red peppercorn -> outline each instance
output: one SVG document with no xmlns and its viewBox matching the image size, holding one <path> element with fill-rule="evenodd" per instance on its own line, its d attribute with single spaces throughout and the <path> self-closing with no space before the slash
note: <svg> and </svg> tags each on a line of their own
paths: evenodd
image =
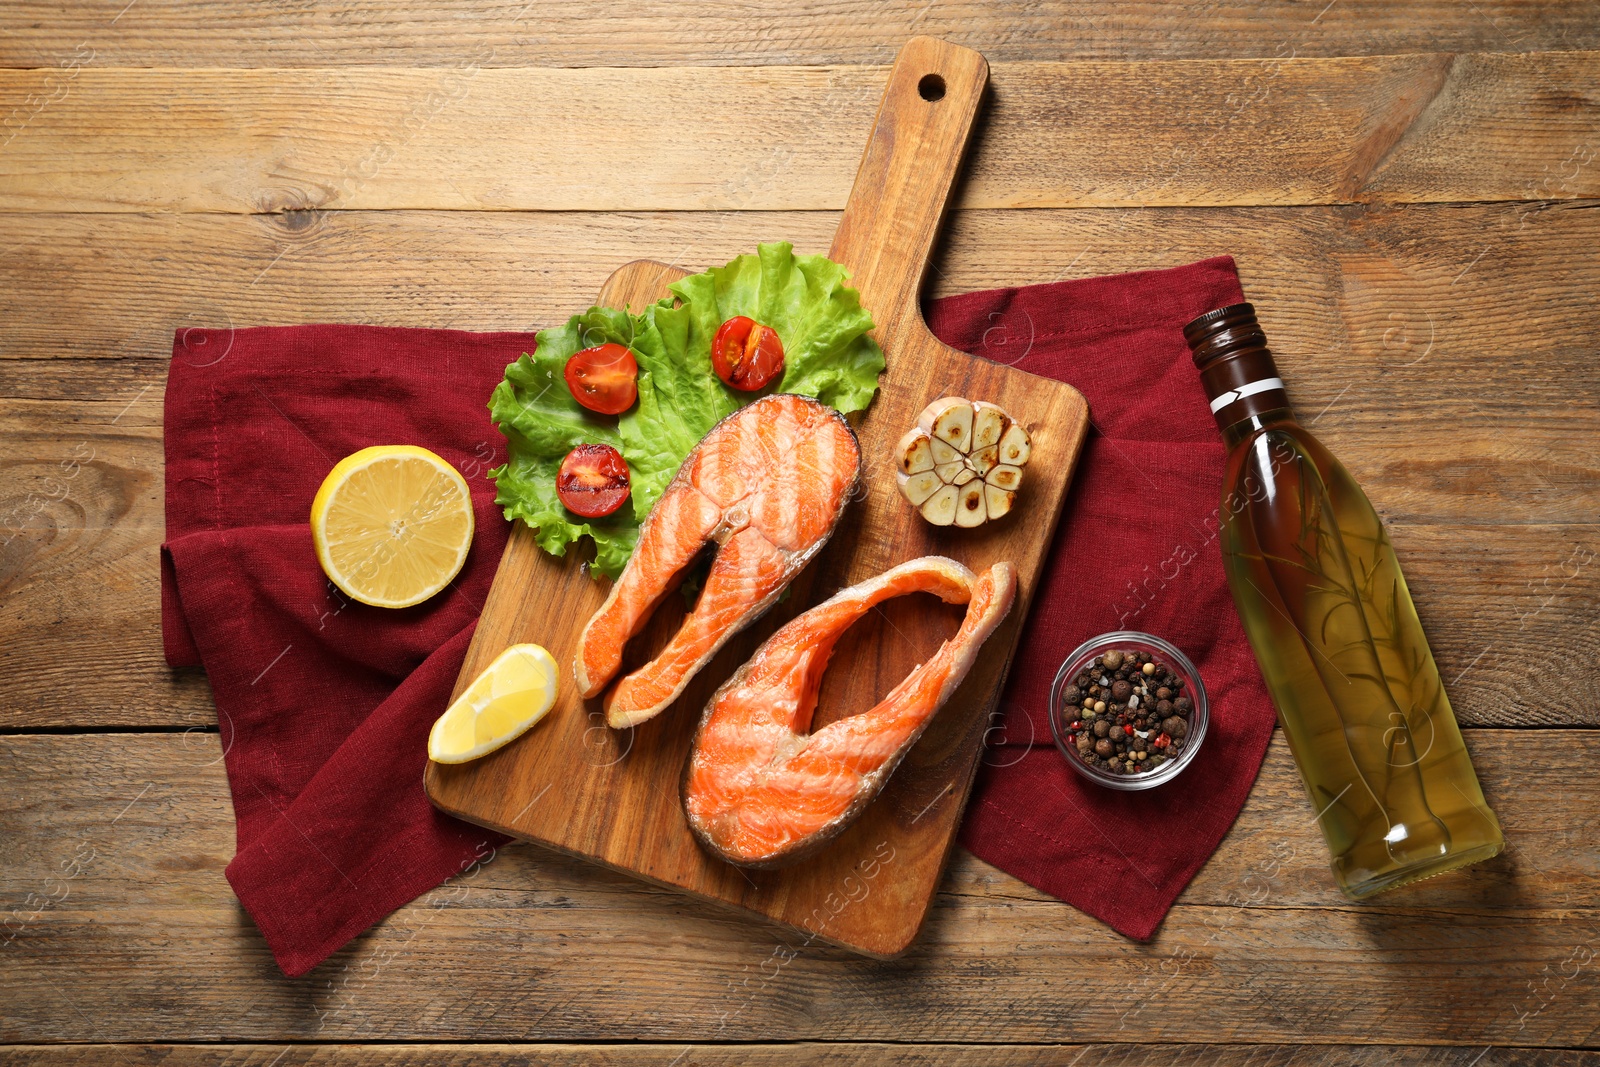
<svg viewBox="0 0 1600 1067">
<path fill-rule="evenodd" d="M 1079 721 L 1075 720 L 1069 725 L 1069 731 L 1075 732 L 1081 729 L 1083 724 Z"/>
<path fill-rule="evenodd" d="M 1133 735 L 1135 731 L 1133 724 L 1127 724 L 1124 728 L 1126 735 Z"/>
<path fill-rule="evenodd" d="M 1159 749 L 1167 747 L 1171 741 L 1170 737 L 1167 733 L 1163 732 L 1154 740 L 1154 746 Z"/>
</svg>

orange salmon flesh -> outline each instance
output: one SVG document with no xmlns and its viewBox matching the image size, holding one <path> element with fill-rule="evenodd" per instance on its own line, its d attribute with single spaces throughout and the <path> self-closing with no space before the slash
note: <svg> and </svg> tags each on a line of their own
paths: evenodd
<svg viewBox="0 0 1600 1067">
<path fill-rule="evenodd" d="M 895 767 L 967 674 L 979 649 L 1011 609 L 1016 595 L 1015 567 L 1003 561 L 979 576 L 953 560 L 930 555 L 901 565 L 842 592 L 782 626 L 714 696 L 698 728 L 684 782 L 685 811 L 692 829 L 705 848 L 741 866 L 773 866 L 809 855 L 853 822 L 882 788 Z M 809 732 L 823 674 L 838 638 L 856 621 L 884 599 L 915 592 L 927 592 L 968 608 L 959 630 L 872 709 Z"/>
<path fill-rule="evenodd" d="M 621 668 L 624 646 L 640 629 L 681 572 L 710 541 L 719 547 L 693 611 L 656 659 L 620 679 L 605 700 L 607 723 L 618 729 L 639 724 L 666 710 L 726 640 L 764 612 L 831 536 L 860 476 L 860 448 L 851 429 L 839 412 L 807 397 L 776 393 L 755 401 L 719 422 L 690 453 L 643 524 L 636 549 L 603 605 L 584 628 L 575 657 L 574 673 L 584 698 L 598 696 Z"/>
</svg>

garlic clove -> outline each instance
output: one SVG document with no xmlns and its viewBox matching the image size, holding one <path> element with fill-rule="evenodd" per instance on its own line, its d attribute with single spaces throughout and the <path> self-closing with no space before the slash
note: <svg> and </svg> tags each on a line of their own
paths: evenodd
<svg viewBox="0 0 1600 1067">
<path fill-rule="evenodd" d="M 944 484 L 934 470 L 925 470 L 912 474 L 897 474 L 897 483 L 902 493 L 913 506 L 919 506 Z"/>
<path fill-rule="evenodd" d="M 964 461 L 964 454 L 946 442 L 936 438 L 926 438 L 929 442 L 930 451 L 936 467 L 952 463 Z"/>
<path fill-rule="evenodd" d="M 961 486 L 978 478 L 978 475 L 968 467 L 963 465 L 950 482 L 957 486 Z"/>
<path fill-rule="evenodd" d="M 1031 441 L 1026 430 L 1014 423 L 1006 430 L 999 443 L 999 458 L 1001 463 L 1019 467 L 1027 463 L 1031 452 Z"/>
<path fill-rule="evenodd" d="M 958 460 L 940 465 L 934 469 L 942 483 L 954 484 L 958 475 L 966 469 L 964 461 Z"/>
<path fill-rule="evenodd" d="M 920 511 L 925 520 L 936 526 L 948 526 L 954 523 L 956 514 L 957 498 L 960 491 L 956 486 L 944 485 L 931 495 L 921 506 Z"/>
<path fill-rule="evenodd" d="M 936 465 L 932 454 L 932 442 L 927 434 L 919 428 L 914 428 L 902 437 L 897 447 L 899 458 L 899 468 L 902 474 L 910 475 L 931 469 Z"/>
<path fill-rule="evenodd" d="M 974 417 L 972 440 L 969 447 L 976 452 L 997 444 L 1008 427 L 1010 420 L 1002 409 L 994 405 L 979 401 L 973 403 Z"/>
<path fill-rule="evenodd" d="M 1020 487 L 1022 472 L 1019 467 L 1005 464 L 1001 464 L 993 468 L 984 479 L 990 484 L 1000 489 L 1013 492 Z"/>
<path fill-rule="evenodd" d="M 991 445 L 971 454 L 967 459 L 968 466 L 980 476 L 987 475 L 998 461 L 998 445 Z"/>
<path fill-rule="evenodd" d="M 988 517 L 986 508 L 984 488 L 985 483 L 975 480 L 960 488 L 955 509 L 955 525 L 962 527 L 975 527 L 985 522 Z"/>
<path fill-rule="evenodd" d="M 1010 512 L 1015 497 L 1015 492 L 1002 489 L 990 483 L 985 483 L 984 489 L 987 512 L 990 519 L 998 519 Z"/>
<path fill-rule="evenodd" d="M 974 416 L 973 406 L 963 398 L 947 397 L 936 401 L 926 407 L 919 419 L 919 426 L 935 438 L 946 442 L 960 452 L 968 451 L 972 435 Z"/>
</svg>

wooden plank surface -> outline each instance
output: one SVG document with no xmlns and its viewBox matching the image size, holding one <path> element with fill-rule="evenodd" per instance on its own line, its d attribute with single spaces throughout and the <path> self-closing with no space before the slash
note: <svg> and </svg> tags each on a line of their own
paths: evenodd
<svg viewBox="0 0 1600 1067">
<path fill-rule="evenodd" d="M 588 69 L 104 69 L 87 65 L 71 70 L 0 71 L 0 114 L 12 114 L 0 160 L 0 209 L 23 211 L 184 211 L 271 212 L 325 207 L 502 210 L 806 210 L 842 207 L 887 69 L 880 67 Z M 1436 54 L 1362 58 L 998 64 L 992 97 L 958 206 L 969 208 L 1275 204 L 1558 199 L 1600 195 L 1600 53 Z M 529 100 L 539 100 L 539 122 L 526 121 Z"/>
<path fill-rule="evenodd" d="M 3 1063 L 720 1063 L 1437 1064 L 1452 1067 L 1593 1062 L 1596 1040 L 1595 794 L 1573 769 L 1594 754 L 1595 707 L 1570 692 L 1594 687 L 1600 629 L 1595 574 L 1600 366 L 1594 359 L 1596 76 L 1600 5 L 1552 0 L 1178 2 L 890 0 L 525 5 L 525 0 L 13 1 L 1 8 L 0 156 L 0 442 L 0 731 L 138 727 L 172 732 L 0 737 L 0 906 L 30 916 L 80 845 L 109 847 L 0 953 Z M 961 853 L 946 878 L 925 948 L 892 965 L 778 940 L 696 904 L 522 849 L 406 908 L 305 980 L 283 981 L 220 875 L 234 842 L 205 675 L 160 664 L 153 559 L 161 535 L 159 406 L 173 330 L 195 324 L 332 321 L 531 330 L 583 307 L 615 264 L 644 255 L 701 267 L 777 237 L 824 251 L 875 99 L 871 74 L 915 31 L 979 48 L 997 65 L 991 119 L 935 265 L 933 293 L 1167 266 L 1232 251 L 1265 319 L 1301 414 L 1356 472 L 1388 518 L 1463 721 L 1557 729 L 1467 732 L 1512 851 L 1454 882 L 1356 907 L 1334 897 L 1290 762 L 1276 741 L 1244 816 L 1150 946 L 1140 947 Z M 616 130 L 663 126 L 641 87 L 695 103 L 648 154 L 618 155 Z M 44 479 L 79 444 L 97 452 L 62 500 Z M 681 132 L 737 165 L 706 167 Z M 995 343 L 1026 345 L 1026 323 L 1005 322 Z M 323 211 L 360 205 L 474 210 Z M 714 85 L 760 111 L 698 93 Z"/>
<path fill-rule="evenodd" d="M 929 1042 L 1302 1042 L 1542 1046 L 1587 1044 L 1600 1019 L 1593 954 L 1600 949 L 1600 865 L 1586 820 L 1568 815 L 1597 810 L 1600 784 L 1570 770 L 1600 755 L 1595 731 L 1469 731 L 1467 740 L 1489 798 L 1506 828 L 1509 853 L 1468 871 L 1352 906 L 1333 890 L 1324 847 L 1284 745 L 1276 740 L 1238 824 L 1149 945 L 1139 945 L 961 852 L 946 877 L 923 939 L 900 962 L 871 962 L 528 846 L 510 847 L 467 877 L 409 904 L 306 979 L 284 981 L 221 877 L 234 846 L 231 813 L 216 738 L 183 735 L 45 736 L 0 738 L 8 787 L 0 802 L 0 898 L 39 912 L 7 915 L 0 1041 L 159 1041 L 176 1032 L 198 1042 L 583 1040 L 703 1042 L 786 1040 Z"/>
<path fill-rule="evenodd" d="M 64 6 L 46 0 L 10 0 L 0 16 L 0 66 L 48 67 L 86 42 L 103 66 L 304 66 L 390 64 L 449 67 L 472 58 L 502 66 L 650 66 L 680 64 L 769 64 L 886 63 L 912 33 L 927 33 L 982 51 L 992 60 L 1256 57 L 1369 55 L 1424 51 L 1545 51 L 1600 47 L 1600 29 L 1590 4 L 1543 0 L 1428 0 L 1400 5 L 1377 0 L 1307 3 L 1290 0 L 1185 0 L 1169 3 L 1104 0 L 806 0 L 780 5 L 711 0 L 695 4 L 648 0 L 623 6 L 596 0 L 529 6 L 526 0 L 273 0 L 222 0 L 199 7 L 185 0 L 91 0 Z"/>
<path fill-rule="evenodd" d="M 964 211 L 952 213 L 929 279 L 929 296 L 1173 266 L 1220 253 L 1235 255 L 1246 291 L 1261 305 L 1267 328 L 1303 407 L 1332 400 L 1347 384 L 1368 400 L 1398 399 L 1380 414 L 1401 416 L 1415 400 L 1451 403 L 1460 389 L 1491 413 L 1507 405 L 1548 402 L 1550 414 L 1517 431 L 1572 439 L 1562 407 L 1593 410 L 1592 295 L 1600 286 L 1600 264 L 1590 252 L 1600 240 L 1600 214 L 1588 200 L 1562 203 L 1207 209 Z M 792 239 L 799 251 L 824 252 L 838 220 L 835 212 L 682 213 L 308 212 L 273 216 L 0 214 L 6 238 L 0 269 L 9 315 L 0 320 L 0 359 L 107 358 L 170 359 L 174 333 L 185 328 L 329 321 L 531 331 L 589 305 L 610 272 L 630 254 L 693 266 L 721 262 L 765 239 Z M 0 381 L 6 395 L 128 397 L 153 379 L 88 377 L 40 394 L 11 387 L 47 372 L 12 369 Z M 993 336 L 995 345 L 1026 342 L 1010 327 Z M 1508 378 L 1481 373 L 1491 354 Z"/>
<path fill-rule="evenodd" d="M 549 649 L 562 671 L 554 709 L 538 733 L 489 757 L 459 766 L 429 764 L 424 782 L 435 805 L 462 818 L 789 925 L 799 933 L 880 957 L 897 956 L 918 933 L 952 846 L 983 745 L 984 730 L 1008 668 L 1088 427 L 1087 403 L 1074 388 L 952 349 L 932 336 L 922 318 L 918 292 L 987 81 L 987 63 L 975 52 L 920 36 L 907 43 L 890 73 L 850 198 L 828 254 L 849 271 L 888 363 L 872 406 L 852 423 L 860 457 L 859 483 L 821 558 L 790 587 L 789 605 L 731 642 L 656 721 L 622 732 L 601 730 L 600 701 L 583 701 L 569 672 L 582 633 L 606 597 L 573 556 L 560 561 L 544 553 L 524 526 L 510 540 L 456 684 L 456 698 L 509 646 L 533 641 Z M 1014 607 L 875 801 L 816 856 L 778 871 L 747 872 L 713 857 L 694 840 L 683 814 L 680 789 L 696 727 L 714 689 L 750 657 L 776 624 L 843 588 L 878 577 L 895 564 L 933 554 L 950 556 L 980 575 L 999 562 L 1015 568 Z M 1021 518 L 969 530 L 933 528 L 906 505 L 896 485 L 895 445 L 926 405 L 948 393 L 993 402 L 1028 430 L 1033 455 L 1016 505 Z M 818 703 L 817 725 L 872 708 L 955 632 L 953 614 L 908 600 L 884 605 L 854 625 L 832 659 Z M 599 296 L 607 307 L 641 307 L 661 299 L 683 270 L 638 260 L 615 271 Z M 651 626 L 658 651 L 684 620 L 676 605 Z M 841 885 L 858 886 L 865 877 L 872 886 L 868 898 L 845 910 L 835 907 Z M 928 78 L 939 79 L 936 97 L 924 92 Z"/>
<path fill-rule="evenodd" d="M 239 1045 L 35 1045 L 0 1048 L 0 1065 L 7 1067 L 98 1067 L 111 1061 L 137 1067 L 481 1067 L 606 1067 L 625 1064 L 640 1067 L 767 1067 L 775 1064 L 844 1067 L 866 1063 L 911 1067 L 1185 1067 L 1204 1064 L 1214 1067 L 1589 1067 L 1600 1062 L 1600 1051 L 1498 1048 L 1489 1056 L 1474 1046 L 1240 1045 L 1039 1044 L 985 1045 L 842 1042 L 801 1042 L 797 1043 L 687 1046 L 680 1044 L 538 1044 L 332 1046 L 263 1044 Z"/>
</svg>

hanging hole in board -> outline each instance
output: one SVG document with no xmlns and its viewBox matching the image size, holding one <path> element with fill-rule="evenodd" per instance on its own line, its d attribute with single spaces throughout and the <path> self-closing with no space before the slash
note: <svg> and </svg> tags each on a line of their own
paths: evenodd
<svg viewBox="0 0 1600 1067">
<path fill-rule="evenodd" d="M 924 100 L 932 102 L 942 99 L 946 91 L 945 82 L 941 75 L 933 72 L 922 77 L 918 84 L 918 93 Z"/>
</svg>

